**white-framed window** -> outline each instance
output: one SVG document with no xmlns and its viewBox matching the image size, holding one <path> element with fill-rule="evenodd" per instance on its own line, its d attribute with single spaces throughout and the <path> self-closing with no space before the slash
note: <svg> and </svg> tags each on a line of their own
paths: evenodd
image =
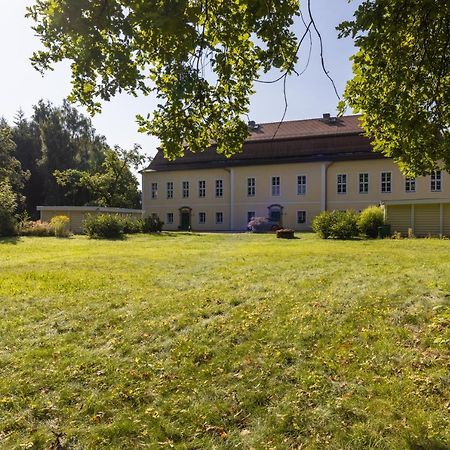
<svg viewBox="0 0 450 450">
<path fill-rule="evenodd" d="M 414 178 L 405 177 L 405 192 L 409 193 L 413 193 L 416 192 L 416 179 Z"/>
<path fill-rule="evenodd" d="M 158 183 L 154 182 L 152 183 L 151 184 L 151 198 L 153 199 L 157 199 L 158 193 Z"/>
<path fill-rule="evenodd" d="M 174 183 L 172 182 L 167 182 L 166 185 L 166 195 L 167 199 L 173 199 L 174 195 Z"/>
<path fill-rule="evenodd" d="M 273 176 L 272 179 L 271 184 L 272 190 L 271 188 L 272 196 L 280 196 L 280 191 L 281 181 L 279 176 Z"/>
<path fill-rule="evenodd" d="M 205 180 L 201 180 L 200 179 L 198 188 L 199 188 L 198 194 L 200 198 L 202 198 L 206 197 L 206 182 Z"/>
<path fill-rule="evenodd" d="M 182 197 L 184 198 L 188 198 L 189 196 L 189 181 L 183 181 L 182 184 Z"/>
<path fill-rule="evenodd" d="M 365 194 L 369 192 L 369 174 L 367 173 L 359 173 L 359 193 L 363 193 Z"/>
<path fill-rule="evenodd" d="M 173 224 L 174 222 L 174 214 L 172 213 L 167 213 L 166 218 L 167 224 Z"/>
<path fill-rule="evenodd" d="M 256 216 L 256 212 L 254 211 L 248 211 L 247 214 L 247 223 L 248 223 L 253 220 Z"/>
<path fill-rule="evenodd" d="M 392 173 L 390 172 L 381 172 L 381 193 L 391 193 L 392 191 Z"/>
<path fill-rule="evenodd" d="M 442 173 L 440 170 L 436 170 L 431 173 L 430 182 L 430 188 L 431 192 L 440 192 L 442 188 Z"/>
<path fill-rule="evenodd" d="M 223 180 L 219 179 L 215 181 L 215 196 L 218 197 L 223 197 Z"/>
<path fill-rule="evenodd" d="M 297 195 L 305 195 L 307 190 L 307 176 L 305 175 L 298 175 L 297 178 Z"/>
<path fill-rule="evenodd" d="M 300 224 L 305 224 L 306 222 L 306 211 L 297 211 L 297 223 Z"/>
<path fill-rule="evenodd" d="M 254 197 L 256 194 L 256 180 L 254 177 L 251 177 L 247 178 L 247 196 L 250 197 Z"/>
<path fill-rule="evenodd" d="M 223 224 L 224 220 L 224 216 L 223 212 L 216 212 L 216 224 Z"/>
<path fill-rule="evenodd" d="M 205 224 L 206 222 L 206 213 L 204 212 L 199 212 L 198 220 L 199 224 Z"/>
<path fill-rule="evenodd" d="M 337 193 L 340 194 L 346 194 L 347 192 L 347 174 L 337 174 Z"/>
</svg>

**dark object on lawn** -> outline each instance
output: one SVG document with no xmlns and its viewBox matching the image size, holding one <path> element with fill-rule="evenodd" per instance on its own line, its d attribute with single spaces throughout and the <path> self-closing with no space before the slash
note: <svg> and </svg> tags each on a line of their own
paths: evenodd
<svg viewBox="0 0 450 450">
<path fill-rule="evenodd" d="M 378 237 L 381 238 L 386 238 L 390 236 L 391 234 L 391 228 L 389 224 L 384 224 L 386 225 L 379 226 L 378 229 Z"/>
<path fill-rule="evenodd" d="M 278 229 L 276 233 L 277 238 L 288 239 L 294 239 L 294 230 L 290 229 Z"/>
<path fill-rule="evenodd" d="M 264 217 L 254 217 L 248 224 L 248 229 L 253 232 L 257 233 L 261 233 L 273 231 L 276 231 L 282 228 L 279 223 Z"/>
</svg>

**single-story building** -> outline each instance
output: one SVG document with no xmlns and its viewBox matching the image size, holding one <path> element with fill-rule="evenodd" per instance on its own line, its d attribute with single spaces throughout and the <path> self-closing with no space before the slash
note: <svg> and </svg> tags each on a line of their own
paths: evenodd
<svg viewBox="0 0 450 450">
<path fill-rule="evenodd" d="M 37 209 L 40 213 L 40 221 L 50 222 L 53 217 L 58 216 L 67 216 L 70 221 L 70 230 L 74 233 L 83 233 L 84 231 L 83 225 L 85 220 L 88 215 L 113 214 L 117 214 L 125 216 L 129 216 L 137 219 L 142 217 L 142 210 L 134 209 L 87 206 L 38 206 Z"/>
</svg>

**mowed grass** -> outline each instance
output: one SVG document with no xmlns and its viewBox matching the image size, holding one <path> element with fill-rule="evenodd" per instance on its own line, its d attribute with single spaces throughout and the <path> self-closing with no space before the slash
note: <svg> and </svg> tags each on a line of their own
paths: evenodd
<svg viewBox="0 0 450 450">
<path fill-rule="evenodd" d="M 167 234 L 133 237 L 120 241 L 95 241 L 80 237 L 59 240 L 55 238 L 24 238 L 17 241 L 0 239 L 0 448 L 106 449 L 161 448 L 192 449 L 450 449 L 450 240 L 322 241 L 307 233 L 292 241 L 278 240 L 272 235 L 226 234 Z"/>
</svg>

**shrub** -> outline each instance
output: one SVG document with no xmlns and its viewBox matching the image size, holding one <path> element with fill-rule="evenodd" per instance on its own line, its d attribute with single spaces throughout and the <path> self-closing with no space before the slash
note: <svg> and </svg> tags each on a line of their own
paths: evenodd
<svg viewBox="0 0 450 450">
<path fill-rule="evenodd" d="M 70 234 L 69 226 L 70 222 L 70 219 L 66 216 L 61 215 L 63 216 L 55 216 L 51 219 L 50 223 L 50 227 L 52 231 L 56 237 L 68 237 Z"/>
<path fill-rule="evenodd" d="M 122 237 L 124 230 L 124 223 L 123 218 L 118 215 L 104 214 L 98 215 L 88 215 L 84 223 L 84 228 L 86 233 L 90 238 L 103 239 L 116 239 Z"/>
<path fill-rule="evenodd" d="M 334 212 L 324 211 L 314 217 L 312 224 L 312 228 L 314 232 L 318 234 L 320 238 L 326 239 L 332 236 L 332 230 L 331 228 L 335 220 Z"/>
<path fill-rule="evenodd" d="M 12 236 L 17 234 L 17 224 L 14 215 L 17 205 L 16 196 L 11 186 L 8 181 L 2 181 L 0 184 L 0 236 Z"/>
<path fill-rule="evenodd" d="M 144 228 L 144 220 L 139 218 L 137 219 L 129 216 L 125 216 L 122 218 L 123 222 L 123 232 L 126 234 L 131 234 L 142 233 Z"/>
<path fill-rule="evenodd" d="M 141 230 L 145 233 L 150 233 L 161 232 L 164 224 L 165 223 L 158 218 L 160 217 L 154 216 L 148 216 L 143 219 L 143 230 Z"/>
<path fill-rule="evenodd" d="M 281 229 L 276 231 L 276 236 L 277 238 L 288 239 L 294 239 L 294 230 L 290 229 Z"/>
<path fill-rule="evenodd" d="M 282 228 L 278 223 L 274 222 L 267 218 L 263 217 L 254 217 L 248 224 L 248 229 L 253 232 L 258 233 L 262 233 L 272 231 L 276 231 Z"/>
<path fill-rule="evenodd" d="M 21 225 L 19 229 L 19 234 L 23 236 L 36 236 L 40 237 L 45 236 L 52 236 L 52 229 L 49 223 L 38 220 L 39 221 L 24 221 Z"/>
<path fill-rule="evenodd" d="M 384 213 L 381 207 L 375 206 L 370 206 L 361 212 L 358 218 L 358 228 L 361 233 L 368 237 L 372 238 L 376 238 L 378 235 L 378 228 L 384 224 Z"/>
<path fill-rule="evenodd" d="M 313 221 L 312 226 L 313 230 L 322 238 L 349 239 L 358 235 L 357 215 L 354 211 L 348 210 L 346 211 L 325 211 L 316 216 Z"/>
</svg>

